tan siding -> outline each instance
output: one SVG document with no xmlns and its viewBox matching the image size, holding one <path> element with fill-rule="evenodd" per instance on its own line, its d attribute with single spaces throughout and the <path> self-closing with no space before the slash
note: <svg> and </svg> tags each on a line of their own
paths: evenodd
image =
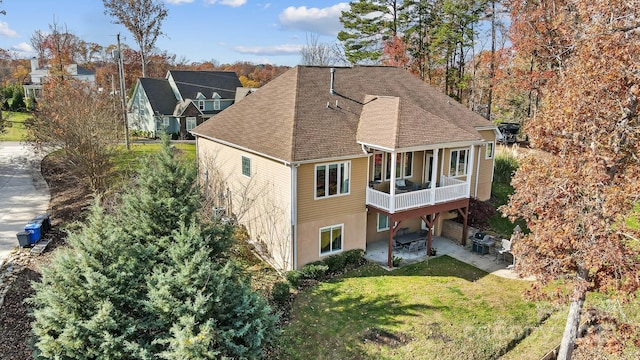
<svg viewBox="0 0 640 360">
<path fill-rule="evenodd" d="M 351 214 L 345 214 L 330 216 L 318 220 L 298 224 L 297 234 L 298 254 L 297 265 L 298 269 L 302 268 L 305 264 L 322 259 L 333 254 L 320 255 L 320 229 L 329 226 L 334 225 L 343 224 L 343 251 L 355 249 L 366 249 L 366 212 L 363 211 Z"/>
<path fill-rule="evenodd" d="M 208 170 L 210 184 L 214 182 L 214 177 L 224 180 L 224 184 L 229 187 L 232 193 L 232 211 L 237 216 L 240 223 L 246 226 L 252 239 L 261 241 L 266 248 L 270 251 L 274 265 L 279 268 L 288 269 L 292 268 L 291 227 L 291 168 L 279 162 L 210 141 L 202 138 L 198 138 L 198 155 L 200 179 L 204 179 L 204 173 Z M 248 157 L 251 161 L 251 177 L 242 176 L 242 156 Z"/>
<path fill-rule="evenodd" d="M 298 223 L 304 223 L 332 217 L 336 215 L 350 215 L 364 212 L 366 208 L 367 164 L 367 157 L 350 160 L 351 164 L 350 191 L 349 195 L 344 195 L 318 199 L 314 199 L 315 191 L 315 164 L 307 164 L 301 165 L 298 169 L 298 200 L 297 215 Z"/>
<path fill-rule="evenodd" d="M 487 148 L 486 146 L 482 146 L 478 155 L 479 167 L 479 171 L 477 191 L 476 197 L 480 200 L 484 201 L 489 200 L 491 193 L 491 186 L 493 178 L 493 174 L 494 158 L 486 159 L 486 152 Z M 495 157 L 495 132 L 491 130 L 484 130 L 479 132 L 485 141 L 493 141 L 493 157 Z"/>
<path fill-rule="evenodd" d="M 373 211 L 369 211 L 367 215 L 367 237 L 366 241 L 367 243 L 385 240 L 386 241 L 389 237 L 389 230 L 377 232 L 377 213 Z M 410 232 L 416 232 L 421 230 L 421 220 L 418 218 L 411 218 L 413 219 L 408 219 L 402 222 L 401 227 L 408 227 Z"/>
<path fill-rule="evenodd" d="M 350 194 L 320 199 L 314 199 L 315 191 L 315 164 L 305 164 L 298 167 L 298 183 L 297 190 L 298 196 L 297 219 L 297 251 L 298 269 L 305 264 L 320 259 L 319 229 L 330 225 L 344 224 L 343 245 L 343 250 L 357 249 L 366 249 L 366 204 L 365 206 L 367 179 L 367 158 L 350 159 L 351 166 L 350 181 Z"/>
</svg>

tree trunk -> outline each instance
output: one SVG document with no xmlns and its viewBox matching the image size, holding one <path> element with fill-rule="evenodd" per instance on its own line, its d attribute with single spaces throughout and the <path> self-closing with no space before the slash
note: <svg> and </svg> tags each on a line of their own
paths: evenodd
<svg viewBox="0 0 640 360">
<path fill-rule="evenodd" d="M 489 86 L 486 119 L 491 121 L 492 104 L 493 90 L 493 86 L 495 74 L 495 52 L 496 34 L 495 27 L 496 29 L 495 18 L 496 14 L 495 9 L 495 0 L 491 1 L 491 53 L 489 75 Z"/>
<path fill-rule="evenodd" d="M 570 360 L 573 352 L 577 337 L 579 324 L 583 307 L 585 300 L 586 290 L 581 286 L 580 282 L 587 280 L 588 274 L 588 270 L 580 268 L 578 271 L 578 281 L 579 283 L 574 290 L 574 297 L 570 307 L 566 324 L 561 343 L 557 359 L 560 360 Z"/>
</svg>

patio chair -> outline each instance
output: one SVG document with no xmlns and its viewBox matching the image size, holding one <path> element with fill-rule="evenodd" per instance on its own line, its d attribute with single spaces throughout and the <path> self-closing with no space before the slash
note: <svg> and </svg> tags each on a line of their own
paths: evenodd
<svg viewBox="0 0 640 360">
<path fill-rule="evenodd" d="M 409 252 L 415 252 L 419 251 L 419 241 L 414 241 L 410 243 L 408 249 Z"/>
<path fill-rule="evenodd" d="M 401 251 L 405 250 L 405 248 L 402 244 L 398 243 L 395 239 L 393 239 L 392 246 L 393 251 Z"/>
<path fill-rule="evenodd" d="M 505 254 L 510 254 L 511 252 L 511 241 L 504 239 L 502 239 L 501 245 L 501 249 L 496 250 L 496 261 L 498 258 L 498 256 L 502 255 L 502 259 L 504 262 Z"/>
<path fill-rule="evenodd" d="M 418 240 L 417 243 L 417 251 L 426 250 L 426 240 Z"/>
</svg>

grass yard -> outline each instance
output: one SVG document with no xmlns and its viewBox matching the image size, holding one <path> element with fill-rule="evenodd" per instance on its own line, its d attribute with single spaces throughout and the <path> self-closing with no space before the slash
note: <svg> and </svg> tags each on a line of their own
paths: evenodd
<svg viewBox="0 0 640 360">
<path fill-rule="evenodd" d="M 520 219 L 513 223 L 508 218 L 502 217 L 502 214 L 497 210 L 499 207 L 508 203 L 509 197 L 514 191 L 513 187 L 511 185 L 498 182 L 492 182 L 492 196 L 491 203 L 496 209 L 496 214 L 491 217 L 488 222 L 491 229 L 505 238 L 509 238 L 517 224 L 523 231 L 528 232 L 528 229 L 524 220 Z"/>
<path fill-rule="evenodd" d="M 141 159 L 145 156 L 151 155 L 160 151 L 162 145 L 159 141 L 152 143 L 130 143 L 130 151 L 126 151 L 125 145 L 121 146 L 122 151 L 113 159 L 114 167 L 113 171 L 118 174 L 117 178 L 128 179 L 130 175 L 132 175 L 141 164 Z M 195 165 L 196 160 L 195 147 L 195 143 L 176 143 L 172 146 L 179 150 L 179 157 L 186 163 L 191 163 Z"/>
<path fill-rule="evenodd" d="M 20 141 L 24 140 L 26 133 L 24 122 L 32 116 L 28 113 L 10 112 L 3 112 L 2 115 L 4 120 L 5 120 L 10 124 L 5 129 L 4 133 L 0 134 L 0 141 Z"/>
<path fill-rule="evenodd" d="M 299 293 L 294 303 L 289 324 L 284 328 L 277 347 L 276 358 L 289 359 L 493 359 L 507 353 L 522 339 L 543 323 L 556 310 L 548 304 L 528 302 L 522 299 L 522 292 L 530 287 L 528 282 L 506 279 L 490 275 L 474 267 L 445 256 L 406 267 L 389 272 L 375 265 L 368 265 L 339 279 L 323 283 Z M 540 343 L 532 358 L 539 358 L 556 344 Z"/>
</svg>

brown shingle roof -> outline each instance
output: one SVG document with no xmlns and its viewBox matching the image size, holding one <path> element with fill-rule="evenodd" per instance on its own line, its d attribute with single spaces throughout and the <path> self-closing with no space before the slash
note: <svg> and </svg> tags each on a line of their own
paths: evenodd
<svg viewBox="0 0 640 360">
<path fill-rule="evenodd" d="M 273 80 L 245 99 L 223 111 L 193 130 L 194 134 L 217 139 L 289 162 L 357 155 L 363 153 L 359 142 L 397 149 L 457 142 L 482 140 L 475 127 L 488 126 L 493 124 L 401 69 L 381 66 L 358 66 L 351 68 L 336 68 L 334 82 L 335 94 L 330 94 L 331 75 L 329 67 L 298 66 Z"/>
</svg>

